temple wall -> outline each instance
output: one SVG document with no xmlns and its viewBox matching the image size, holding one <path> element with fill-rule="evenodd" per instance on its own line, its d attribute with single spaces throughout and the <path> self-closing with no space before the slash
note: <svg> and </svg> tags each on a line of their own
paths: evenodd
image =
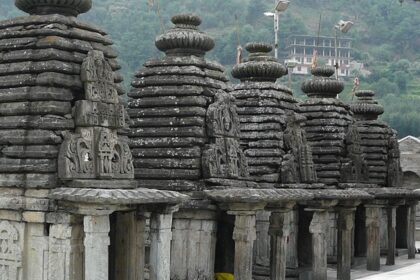
<svg viewBox="0 0 420 280">
<path fill-rule="evenodd" d="M 400 139 L 399 143 L 401 155 L 401 166 L 404 174 L 403 181 L 403 187 L 410 189 L 416 189 L 420 188 L 420 139 L 410 136 Z M 420 241 L 420 206 L 417 206 L 416 223 L 417 233 L 416 240 Z"/>
<path fill-rule="evenodd" d="M 182 210 L 174 215 L 172 230 L 172 236 L 171 253 L 173 257 L 171 259 L 171 279 L 182 280 L 196 279 L 205 280 L 214 280 L 214 267 L 216 244 L 216 240 L 217 222 L 215 212 L 204 210 L 190 210 Z"/>
</svg>

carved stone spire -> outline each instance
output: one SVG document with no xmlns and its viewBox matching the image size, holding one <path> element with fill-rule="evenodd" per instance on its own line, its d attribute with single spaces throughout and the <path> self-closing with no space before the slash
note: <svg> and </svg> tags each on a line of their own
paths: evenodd
<svg viewBox="0 0 420 280">
<path fill-rule="evenodd" d="M 334 68 L 330 66 L 320 66 L 322 67 L 317 67 L 311 70 L 314 77 L 312 79 L 304 81 L 302 85 L 302 91 L 310 97 L 330 98 L 334 98 L 343 91 L 344 87 L 344 83 L 331 77 L 334 73 Z"/>
<path fill-rule="evenodd" d="M 201 20 L 198 16 L 190 14 L 172 16 L 171 22 L 176 25 L 165 33 L 157 37 L 155 43 L 157 48 L 169 55 L 176 55 L 180 56 L 185 55 L 189 55 L 204 56 L 206 52 L 211 51 L 214 47 L 214 41 L 210 36 L 198 30 L 198 26 L 201 24 Z"/>
<path fill-rule="evenodd" d="M 249 53 L 249 57 L 247 62 L 236 65 L 233 69 L 232 76 L 243 81 L 249 80 L 258 81 L 266 81 L 275 82 L 279 78 L 286 74 L 287 71 L 285 67 L 281 64 L 273 57 L 269 54 L 272 50 L 272 46 L 270 44 L 262 43 L 248 43 L 245 48 Z"/>
<path fill-rule="evenodd" d="M 378 103 L 374 98 L 375 92 L 368 90 L 360 90 L 355 93 L 357 97 L 357 101 L 351 104 L 351 109 L 354 114 L 356 119 L 363 120 L 374 120 L 378 118 L 378 116 L 384 113 L 384 109 L 382 105 L 378 104 Z"/>
<path fill-rule="evenodd" d="M 125 114 L 124 106 L 119 103 L 118 94 L 113 79 L 112 68 L 102 52 L 94 50 L 89 52 L 87 57 L 83 62 L 81 72 L 81 79 L 84 85 L 85 91 L 84 99 L 75 102 L 74 115 L 76 128 L 74 133 L 68 133 L 61 147 L 59 155 L 59 178 L 66 181 L 85 179 L 134 179 L 134 171 L 132 155 L 128 145 L 128 139 L 119 136 L 117 130 L 125 127 Z M 111 188 L 125 188 L 122 184 L 111 184 Z M 129 182 L 128 187 L 136 186 Z"/>
<path fill-rule="evenodd" d="M 15 4 L 18 8 L 27 13 L 36 15 L 59 14 L 67 16 L 77 16 L 82 13 L 85 13 L 91 9 L 92 5 L 92 0 L 37 0 L 15 0 Z"/>
</svg>

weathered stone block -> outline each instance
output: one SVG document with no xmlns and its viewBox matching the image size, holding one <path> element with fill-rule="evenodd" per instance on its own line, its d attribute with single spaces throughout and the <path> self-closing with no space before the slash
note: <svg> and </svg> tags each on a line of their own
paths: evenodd
<svg viewBox="0 0 420 280">
<path fill-rule="evenodd" d="M 74 110 L 75 124 L 80 127 L 99 126 L 110 128 L 121 128 L 125 126 L 125 113 L 124 106 L 119 104 L 109 104 L 101 102 L 94 102 L 86 100 L 82 100 L 76 102 Z"/>
<path fill-rule="evenodd" d="M 62 138 L 53 132 L 46 130 L 28 130 L 17 129 L 13 130 L 0 130 L 0 144 L 24 145 L 58 144 L 62 142 Z"/>
<path fill-rule="evenodd" d="M 36 159 L 57 158 L 58 152 L 58 147 L 54 145 L 36 145 L 32 146 L 7 146 L 0 151 L 5 155 L 12 158 L 29 158 Z"/>
</svg>

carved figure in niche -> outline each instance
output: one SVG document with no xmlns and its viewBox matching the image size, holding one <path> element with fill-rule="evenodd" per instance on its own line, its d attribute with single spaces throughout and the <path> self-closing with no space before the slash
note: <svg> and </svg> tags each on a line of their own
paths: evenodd
<svg viewBox="0 0 420 280">
<path fill-rule="evenodd" d="M 22 267 L 22 250 L 18 244 L 20 238 L 19 233 L 15 227 L 8 221 L 1 221 L 0 224 L 0 279 L 9 280 L 13 280 L 20 279 L 19 275 L 19 271 Z"/>
<path fill-rule="evenodd" d="M 364 157 L 363 151 L 361 145 L 361 140 L 356 124 L 351 124 L 348 128 L 345 140 L 346 150 L 346 157 L 342 160 L 340 172 L 341 176 L 341 181 L 349 183 L 361 183 L 369 181 L 369 167 Z"/>
<path fill-rule="evenodd" d="M 282 162 L 281 171 L 281 182 L 286 183 L 294 183 L 298 181 L 299 179 L 299 175 L 297 172 L 298 169 L 296 165 L 296 161 L 295 158 L 292 153 L 290 153 L 285 155 Z"/>
<path fill-rule="evenodd" d="M 114 83 L 114 75 L 112 69 L 110 65 L 106 60 L 103 53 L 104 52 L 93 50 L 89 52 L 87 57 L 82 64 L 81 77 L 82 82 L 84 82 L 85 90 L 85 99 L 92 101 L 99 101 L 107 103 L 118 103 L 118 95 L 116 87 Z"/>
<path fill-rule="evenodd" d="M 126 174 L 133 173 L 134 171 L 133 158 L 128 144 L 127 141 L 120 140 L 122 141 L 119 141 L 117 145 L 118 145 L 120 152 L 119 151 L 120 158 L 120 162 L 119 167 L 117 167 L 118 172 L 121 174 Z"/>
<path fill-rule="evenodd" d="M 208 135 L 211 137 L 221 136 L 234 137 L 239 138 L 239 118 L 234 100 L 232 96 L 227 93 L 223 91 L 218 91 L 215 96 L 215 102 L 209 106 L 207 113 Z"/>
<path fill-rule="evenodd" d="M 202 161 L 203 171 L 204 178 L 219 178 L 230 179 L 245 178 L 249 176 L 247 161 L 246 157 L 239 145 L 239 119 L 233 97 L 223 91 L 218 91 L 215 95 L 215 102 L 209 106 L 207 113 L 207 130 L 212 143 L 207 145 L 203 153 Z"/>
<path fill-rule="evenodd" d="M 92 108 L 91 117 L 91 121 L 93 125 L 99 125 L 99 117 L 98 104 L 95 102 L 94 101 Z M 90 123 L 88 118 L 86 121 L 86 123 Z"/>
<path fill-rule="evenodd" d="M 305 118 L 295 113 L 289 113 L 287 119 L 287 126 L 284 132 L 284 145 L 287 153 L 283 161 L 281 169 L 282 177 L 282 183 L 309 183 L 316 182 L 317 178 L 313 161 L 311 148 L 307 142 L 305 131 L 301 128 L 301 124 L 305 121 Z M 293 171 L 297 169 L 297 172 Z"/>
<path fill-rule="evenodd" d="M 224 141 L 225 140 L 221 138 L 216 139 L 214 144 L 207 145 L 203 153 L 203 176 L 206 178 L 223 178 L 227 177 L 227 173 L 226 162 L 227 161 L 226 154 L 226 147 Z"/>
<path fill-rule="evenodd" d="M 238 156 L 239 152 L 239 147 L 234 144 L 238 144 L 235 139 L 228 139 L 230 138 L 226 139 L 227 155 L 227 172 L 229 177 L 233 178 L 237 178 L 239 175 L 239 160 Z"/>
<path fill-rule="evenodd" d="M 395 135 L 395 134 L 389 138 L 388 143 L 388 149 L 387 178 L 387 186 L 390 187 L 401 187 L 402 181 L 402 171 L 400 163 L 400 153 L 398 141 Z"/>
<path fill-rule="evenodd" d="M 114 142 L 113 135 L 109 132 L 105 130 L 101 130 L 99 137 L 97 155 L 98 153 L 98 173 L 101 178 L 112 177 L 111 175 L 113 172 L 112 164 L 115 157 L 115 153 L 114 148 L 115 144 Z"/>
</svg>

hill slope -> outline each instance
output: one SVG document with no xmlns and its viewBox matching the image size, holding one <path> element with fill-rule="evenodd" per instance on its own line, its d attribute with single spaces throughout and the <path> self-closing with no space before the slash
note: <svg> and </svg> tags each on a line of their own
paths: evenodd
<svg viewBox="0 0 420 280">
<path fill-rule="evenodd" d="M 408 0 L 401 6 L 398 0 L 291 0 L 290 8 L 281 16 L 281 46 L 284 46 L 284 38 L 291 34 L 317 34 L 320 13 L 322 12 L 321 35 L 333 35 L 333 25 L 340 19 L 352 20 L 356 23 L 353 29 L 346 35 L 354 39 L 354 57 L 365 64 L 372 73 L 368 78 L 362 79 L 362 87 L 374 89 L 387 110 L 383 118 L 400 131 L 400 136 L 411 135 L 420 135 L 420 116 L 417 112 L 420 104 L 420 32 L 420 4 Z M 195 12 L 203 18 L 203 29 L 216 39 L 216 48 L 208 55 L 230 68 L 235 62 L 235 55 L 238 38 L 241 44 L 251 41 L 273 41 L 272 19 L 263 16 L 263 12 L 272 9 L 274 0 L 156 0 L 94 0 L 94 8 L 81 18 L 93 22 L 107 30 L 113 39 L 119 53 L 127 88 L 134 73 L 148 58 L 162 55 L 154 48 L 154 38 L 165 29 L 170 27 L 169 19 L 171 15 L 186 12 Z M 2 0 L 0 6 L 0 20 L 23 14 L 15 8 L 13 0 Z M 351 81 L 347 81 L 347 87 L 342 99 L 350 100 Z M 295 77 L 293 87 L 299 96 L 301 78 Z M 154 3 L 153 7 L 147 4 Z"/>
</svg>

